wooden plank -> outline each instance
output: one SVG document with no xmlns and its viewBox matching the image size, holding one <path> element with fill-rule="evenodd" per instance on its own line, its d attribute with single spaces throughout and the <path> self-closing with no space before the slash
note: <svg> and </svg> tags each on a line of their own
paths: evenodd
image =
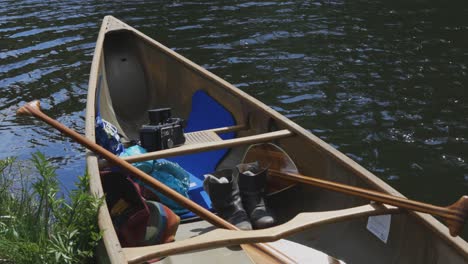
<svg viewBox="0 0 468 264">
<path fill-rule="evenodd" d="M 127 157 L 122 157 L 122 159 L 130 163 L 156 159 L 163 158 L 180 155 L 183 155 L 200 152 L 220 149 L 243 145 L 272 141 L 273 140 L 288 137 L 293 135 L 293 133 L 286 129 L 281 130 L 262 134 L 244 137 L 226 140 L 187 145 L 184 145 L 179 147 L 168 149 Z M 107 163 L 103 163 L 100 167 L 108 165 Z"/>
<path fill-rule="evenodd" d="M 291 220 L 281 225 L 265 229 L 248 231 L 219 229 L 191 238 L 171 243 L 145 247 L 123 248 L 125 254 L 129 263 L 139 263 L 151 259 L 198 250 L 252 243 L 272 242 L 299 232 L 325 224 L 334 223 L 362 217 L 366 217 L 374 215 L 389 214 L 400 213 L 399 209 L 395 207 L 375 204 L 370 204 L 357 207 L 333 211 L 301 213 Z"/>
<path fill-rule="evenodd" d="M 185 133 L 185 137 L 186 141 L 184 145 L 190 145 L 202 143 L 213 142 L 218 141 L 218 142 L 222 141 L 222 137 L 221 139 L 215 132 L 208 130 L 204 130 L 206 131 L 200 131 L 188 133 Z"/>
</svg>

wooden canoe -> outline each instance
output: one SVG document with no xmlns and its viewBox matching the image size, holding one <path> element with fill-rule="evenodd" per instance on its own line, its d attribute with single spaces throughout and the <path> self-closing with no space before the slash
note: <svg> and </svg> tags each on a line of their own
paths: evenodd
<svg viewBox="0 0 468 264">
<path fill-rule="evenodd" d="M 272 142 L 281 147 L 293 160 L 301 174 L 307 175 L 403 197 L 400 193 L 352 160 L 298 125 L 227 82 L 133 28 L 111 16 L 106 16 L 103 21 L 97 41 L 90 74 L 86 116 L 86 138 L 95 141 L 95 119 L 98 107 L 102 117 L 116 126 L 120 134 L 127 140 L 137 139 L 140 126 L 147 123 L 147 109 L 171 107 L 173 115 L 186 119 L 191 127 L 185 145 L 151 153 L 139 159 L 172 158 L 183 163 L 200 162 L 194 174 L 203 174 L 206 170 L 231 167 L 240 162 L 249 145 L 262 142 Z M 284 258 L 276 262 L 295 262 L 338 263 L 332 256 L 348 263 L 468 263 L 468 243 L 459 237 L 451 237 L 446 227 L 433 217 L 423 213 L 403 212 L 387 206 L 372 206 L 365 200 L 308 186 L 298 185 L 271 198 L 271 205 L 284 224 L 265 231 L 239 231 L 217 230 L 206 233 L 214 228 L 202 220 L 181 223 L 176 238 L 177 242 L 163 245 L 137 248 L 122 248 L 113 226 L 107 206 L 103 205 L 99 213 L 99 226 L 103 233 L 103 239 L 97 255 L 101 263 L 136 263 L 150 257 L 165 256 L 161 263 L 237 263 L 256 262 L 267 263 L 273 260 L 228 246 L 253 242 L 268 242 L 287 235 L 286 239 L 268 246 L 271 250 L 282 251 Z M 99 171 L 100 161 L 94 153 L 87 153 L 87 168 L 91 178 L 90 187 L 93 193 L 104 195 Z M 387 234 L 387 238 L 382 240 L 367 229 L 369 215 L 382 214 L 393 214 L 385 217 L 390 223 L 379 227 L 376 234 Z M 218 112 L 228 116 L 226 121 Z M 343 221 L 330 221 L 337 218 Z"/>
</svg>

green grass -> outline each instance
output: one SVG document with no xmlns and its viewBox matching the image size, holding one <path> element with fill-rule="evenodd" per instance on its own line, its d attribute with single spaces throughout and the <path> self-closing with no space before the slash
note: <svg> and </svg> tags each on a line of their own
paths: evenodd
<svg viewBox="0 0 468 264">
<path fill-rule="evenodd" d="M 0 263 L 92 263 L 94 250 L 101 237 L 97 224 L 97 211 L 103 200 L 99 199 L 88 193 L 89 179 L 87 175 L 80 177 L 74 190 L 69 193 L 68 200 L 58 194 L 60 190 L 55 168 L 48 162 L 44 155 L 38 152 L 33 155 L 30 163 L 20 162 L 13 158 L 8 158 L 0 161 Z"/>
</svg>

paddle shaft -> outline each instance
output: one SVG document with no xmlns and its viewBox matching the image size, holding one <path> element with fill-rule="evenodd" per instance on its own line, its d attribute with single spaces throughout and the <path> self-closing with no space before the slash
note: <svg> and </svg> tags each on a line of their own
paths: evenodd
<svg viewBox="0 0 468 264">
<path fill-rule="evenodd" d="M 176 202 L 183 206 L 203 219 L 217 227 L 233 230 L 239 230 L 237 227 L 223 219 L 182 195 L 127 162 L 87 138 L 48 116 L 40 110 L 39 103 L 37 100 L 24 105 L 21 109 L 18 110 L 18 114 L 23 115 L 31 115 L 45 122 L 58 130 L 65 135 L 71 138 L 80 144 L 84 146 L 93 152 L 100 155 L 112 164 L 119 166 L 126 171 L 142 180 Z M 271 251 L 267 245 L 263 244 L 254 244 L 250 245 L 243 245 L 243 247 L 252 246 L 273 258 L 279 263 L 289 262 L 292 260 L 283 254 Z"/>
<path fill-rule="evenodd" d="M 269 170 L 269 175 L 296 182 L 312 185 L 333 191 L 353 195 L 374 201 L 391 205 L 401 208 L 436 215 L 442 217 L 446 222 L 449 228 L 450 234 L 453 236 L 457 236 L 461 230 L 468 214 L 468 196 L 464 196 L 458 201 L 452 205 L 447 207 L 442 207 L 416 201 L 410 200 L 406 198 L 395 196 L 374 191 L 328 181 L 316 178 L 293 173 L 282 172 L 275 170 Z"/>
</svg>

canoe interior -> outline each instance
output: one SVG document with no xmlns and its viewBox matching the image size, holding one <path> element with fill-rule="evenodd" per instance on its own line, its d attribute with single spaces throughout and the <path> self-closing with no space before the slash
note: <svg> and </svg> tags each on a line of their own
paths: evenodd
<svg viewBox="0 0 468 264">
<path fill-rule="evenodd" d="M 231 137 L 238 138 L 284 129 L 288 129 L 293 132 L 293 136 L 279 139 L 272 142 L 283 148 L 293 159 L 301 173 L 354 186 L 374 189 L 397 195 L 401 195 L 369 172 L 322 141 L 292 122 L 236 88 L 132 28 L 111 17 L 106 17 L 105 21 L 109 26 L 103 27 L 98 42 L 94 61 L 95 69 L 91 74 L 95 81 L 90 81 L 90 98 L 96 98 L 96 108 L 88 111 L 87 118 L 93 117 L 94 111 L 99 111 L 102 117 L 117 126 L 120 133 L 130 140 L 138 139 L 138 129 L 144 124 L 148 123 L 147 110 L 152 108 L 171 107 L 174 116 L 190 120 L 193 106 L 193 99 L 197 92 L 202 92 L 224 107 L 232 118 L 232 125 L 245 125 L 245 129 L 231 133 Z M 451 238 L 445 227 L 432 217 L 406 213 L 392 216 L 388 241 L 384 243 L 366 229 L 367 219 L 362 219 L 327 225 L 317 229 L 306 231 L 288 238 L 293 241 L 318 249 L 347 263 L 468 263 L 467 243 L 460 238 Z M 282 222 L 289 220 L 300 212 L 309 211 L 322 211 L 347 208 L 369 203 L 362 199 L 305 186 L 297 186 L 269 198 L 271 207 Z M 211 167 L 203 167 L 198 174 L 213 169 L 231 168 L 240 162 L 247 146 L 236 146 L 225 150 L 211 163 Z M 88 159 L 88 168 L 92 177 L 98 177 L 96 159 Z M 93 121 L 87 121 L 87 135 L 92 136 L 91 132 Z M 109 221 L 102 221 L 101 228 L 109 228 Z M 107 253 L 112 255 L 114 248 L 107 248 Z M 210 121 L 210 114 L 208 110 L 205 120 Z M 191 154 L 188 160 L 202 154 Z M 171 262 L 174 257 L 169 257 L 164 261 Z M 110 217 L 104 212 L 99 217 Z M 221 124 L 212 124 L 213 129 Z M 200 130 L 209 128 L 209 124 Z"/>
</svg>

